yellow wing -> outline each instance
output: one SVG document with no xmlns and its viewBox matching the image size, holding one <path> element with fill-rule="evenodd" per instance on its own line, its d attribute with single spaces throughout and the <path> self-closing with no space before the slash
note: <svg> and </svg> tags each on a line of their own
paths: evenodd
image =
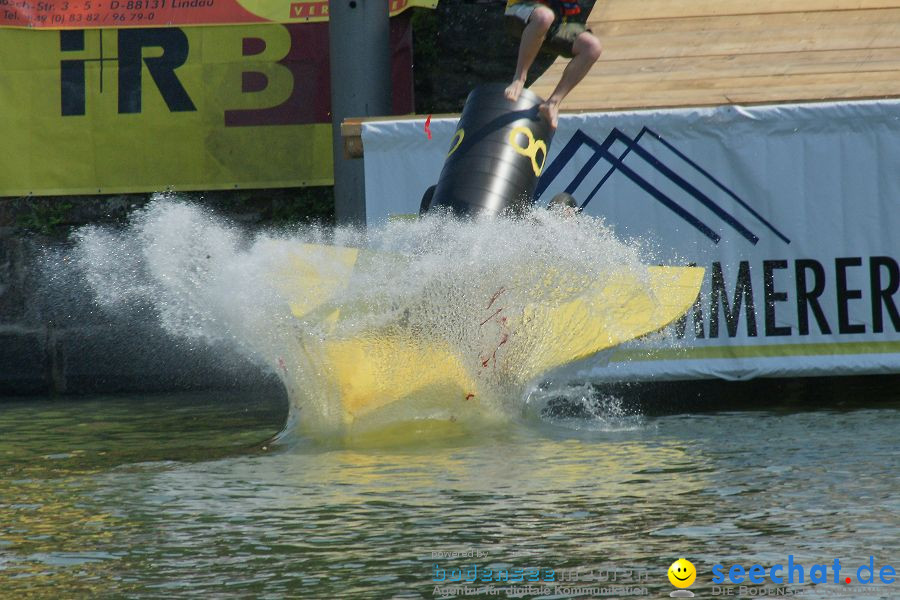
<svg viewBox="0 0 900 600">
<path fill-rule="evenodd" d="M 363 418 L 389 424 L 403 419 L 404 411 L 414 403 L 418 418 L 453 419 L 462 411 L 477 409 L 481 361 L 471 356 L 462 356 L 445 340 L 420 339 L 410 331 L 399 327 L 364 332 L 356 336 L 326 339 L 317 345 L 317 376 L 329 379 L 325 387 L 337 393 L 342 422 L 348 426 Z M 683 315 L 697 299 L 704 271 L 694 267 L 649 267 L 645 273 L 635 274 L 625 271 L 591 286 L 575 298 L 564 302 L 526 305 L 509 319 L 510 343 L 503 348 L 504 360 L 517 364 L 517 376 L 531 380 L 550 370 L 662 329 Z M 281 274 L 279 286 L 288 295 L 292 312 L 296 317 L 334 323 L 341 319 L 341 307 L 334 302 L 340 290 L 347 286 L 363 253 L 355 248 L 299 244 L 291 250 L 288 267 Z"/>
</svg>

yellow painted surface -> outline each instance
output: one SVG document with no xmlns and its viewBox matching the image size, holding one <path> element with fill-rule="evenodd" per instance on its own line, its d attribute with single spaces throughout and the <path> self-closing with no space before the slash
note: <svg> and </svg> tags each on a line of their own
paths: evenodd
<svg viewBox="0 0 900 600">
<path fill-rule="evenodd" d="M 692 267 L 650 267 L 641 276 L 624 272 L 586 289 L 580 296 L 566 302 L 530 304 L 511 314 L 508 324 L 509 342 L 502 344 L 502 362 L 516 366 L 515 375 L 524 383 L 550 370 L 663 328 L 687 312 L 698 296 L 704 269 Z M 326 338 L 316 345 L 318 376 L 331 379 L 324 388 L 334 390 L 339 396 L 341 419 L 345 425 L 400 404 L 412 402 L 436 406 L 454 406 L 464 410 L 479 403 L 481 369 L 490 361 L 460 355 L 445 341 L 417 337 L 412 328 L 386 327 L 364 330 L 351 337 Z M 285 292 L 303 297 L 291 303 L 292 313 L 299 319 L 337 322 L 341 317 L 341 308 L 334 298 L 353 276 L 353 266 L 365 253 L 355 249 L 305 244 L 294 246 L 280 286 Z M 354 313 L 365 309 L 357 306 Z"/>
</svg>

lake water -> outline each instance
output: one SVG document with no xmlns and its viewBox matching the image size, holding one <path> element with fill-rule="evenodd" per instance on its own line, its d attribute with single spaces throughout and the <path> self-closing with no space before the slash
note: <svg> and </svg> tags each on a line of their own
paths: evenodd
<svg viewBox="0 0 900 600">
<path fill-rule="evenodd" d="M 675 560 L 685 557 L 698 574 L 689 589 L 699 597 L 900 597 L 891 573 L 900 569 L 900 388 L 898 376 L 808 381 L 621 386 L 603 390 L 574 381 L 536 390 L 529 386 L 546 374 L 527 360 L 549 344 L 507 343 L 506 316 L 487 327 L 498 294 L 512 315 L 578 298 L 590 285 L 658 263 L 638 245 L 623 243 L 599 220 L 538 211 L 525 219 L 469 223 L 436 217 L 367 230 L 246 231 L 195 205 L 159 197 L 122 228 L 86 227 L 75 234 L 71 253 L 46 263 L 52 300 L 66 301 L 76 280 L 92 290 L 90 310 L 123 324 L 150 319 L 175 341 L 226 347 L 281 378 L 287 390 L 45 400 L 0 399 L 0 598 L 390 598 L 479 597 L 562 598 L 667 596 L 676 590 L 666 573 Z M 339 437 L 342 412 L 327 345 L 387 331 L 452 349 L 478 377 L 475 411 L 457 388 L 433 385 L 416 400 L 439 400 L 444 428 L 422 435 L 421 402 L 386 411 L 389 434 Z M 393 366 L 412 362 L 389 352 L 375 382 L 402 383 Z M 363 248 L 362 256 L 344 261 L 348 248 Z M 321 250 L 297 255 L 309 243 Z M 577 331 L 582 322 L 558 330 Z"/>
<path fill-rule="evenodd" d="M 631 593 L 666 598 L 673 589 L 665 572 L 679 556 L 691 561 L 699 574 L 690 589 L 698 597 L 752 597 L 802 594 L 806 598 L 900 598 L 900 582 L 880 583 L 886 564 L 900 571 L 900 458 L 897 451 L 900 403 L 896 390 L 859 390 L 844 403 L 785 411 L 774 398 L 759 399 L 765 410 L 649 416 L 613 410 L 595 418 L 511 423 L 474 437 L 433 442 L 422 440 L 398 447 L 346 448 L 289 433 L 273 441 L 286 422 L 287 401 L 276 394 L 226 393 L 0 402 L 0 598 L 96 598 L 428 598 L 445 596 L 548 598 L 623 597 Z M 804 571 L 804 584 L 738 583 L 727 580 L 730 567 L 787 565 L 790 560 Z M 876 583 L 862 587 L 856 570 L 871 559 Z M 810 584 L 811 572 L 816 564 L 827 568 L 827 583 Z M 713 583 L 715 565 L 726 575 L 723 583 Z M 727 405 L 731 388 L 722 386 L 720 402 Z M 837 584 L 833 570 L 836 558 L 842 567 Z"/>
</svg>

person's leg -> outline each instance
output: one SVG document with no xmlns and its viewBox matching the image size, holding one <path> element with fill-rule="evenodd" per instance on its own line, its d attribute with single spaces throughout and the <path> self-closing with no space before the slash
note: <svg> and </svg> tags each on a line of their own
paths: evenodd
<svg viewBox="0 0 900 600">
<path fill-rule="evenodd" d="M 540 107 L 540 111 L 550 122 L 552 128 L 556 128 L 558 123 L 558 113 L 559 105 L 562 101 L 580 81 L 584 78 L 601 54 L 602 48 L 599 40 L 590 32 L 583 32 L 576 38 L 572 48 L 573 57 L 566 67 L 562 76 L 553 93 Z"/>
<path fill-rule="evenodd" d="M 544 6 L 538 6 L 533 10 L 521 35 L 516 71 L 512 83 L 506 88 L 505 95 L 510 101 L 517 101 L 526 81 L 528 71 L 533 63 L 544 41 L 545 37 L 553 22 L 555 16 L 552 10 Z"/>
</svg>

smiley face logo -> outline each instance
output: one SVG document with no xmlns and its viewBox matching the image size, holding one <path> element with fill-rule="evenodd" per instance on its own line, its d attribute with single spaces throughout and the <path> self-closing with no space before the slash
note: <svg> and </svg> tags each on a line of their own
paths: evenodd
<svg viewBox="0 0 900 600">
<path fill-rule="evenodd" d="M 672 585 L 678 588 L 686 588 L 693 584 L 696 578 L 697 573 L 693 564 L 684 558 L 680 558 L 671 564 L 668 570 L 668 578 Z"/>
</svg>

